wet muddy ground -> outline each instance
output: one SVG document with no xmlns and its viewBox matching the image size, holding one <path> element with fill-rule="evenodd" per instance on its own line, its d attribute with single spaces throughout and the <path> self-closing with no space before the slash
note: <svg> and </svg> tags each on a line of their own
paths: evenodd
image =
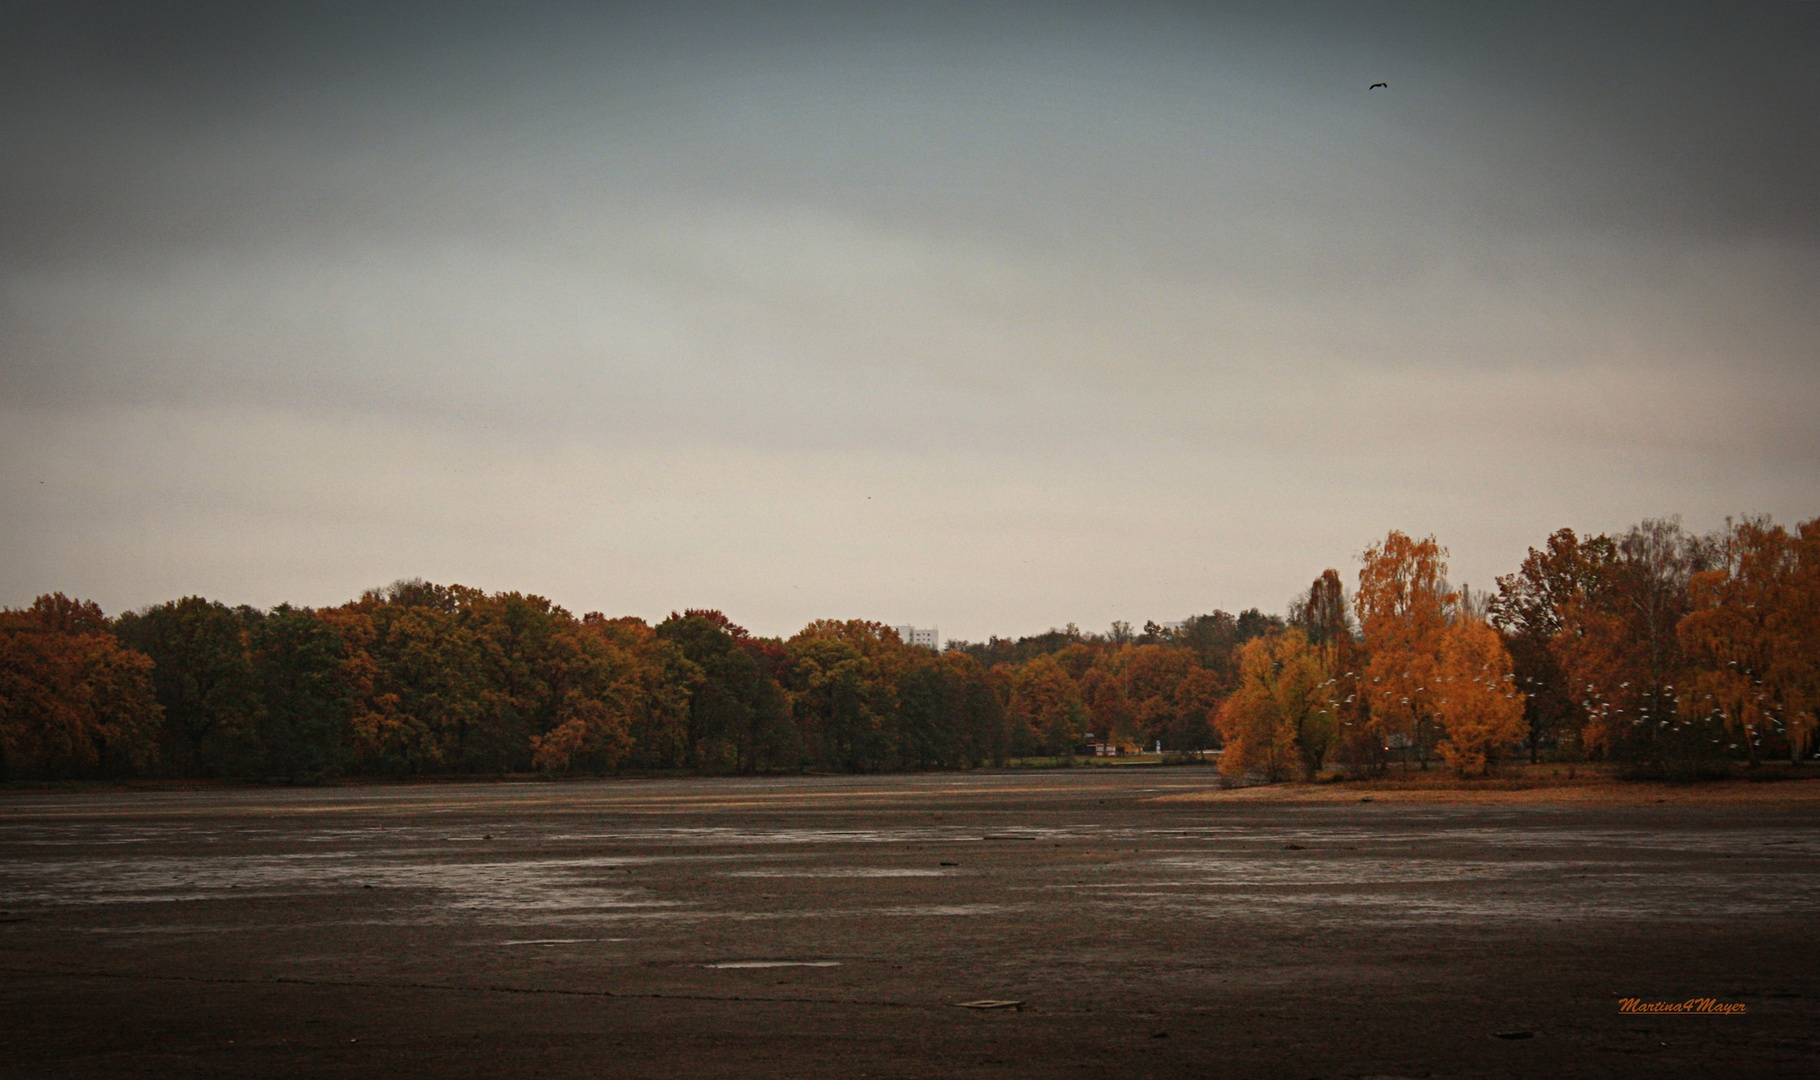
<svg viewBox="0 0 1820 1080">
<path fill-rule="evenodd" d="M 1155 802 L 1210 785 L 1201 769 L 1135 769 L 867 778 L 706 779 L 287 790 L 0 795 L 0 1066 L 5 1076 L 905 1077 L 1820 1076 L 1820 813 L 1813 808 L 1585 808 Z M 1742 1002 L 1744 1015 L 1623 1015 L 1624 998 Z M 979 1000 L 1023 1002 L 1022 1008 L 963 1009 Z"/>
</svg>

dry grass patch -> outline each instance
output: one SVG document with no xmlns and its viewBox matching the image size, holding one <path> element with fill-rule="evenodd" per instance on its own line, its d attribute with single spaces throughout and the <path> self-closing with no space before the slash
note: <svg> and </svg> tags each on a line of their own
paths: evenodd
<svg viewBox="0 0 1820 1080">
<path fill-rule="evenodd" d="M 1462 779 L 1443 769 L 1405 773 L 1395 769 L 1379 778 L 1318 783 L 1292 782 L 1223 790 L 1217 788 L 1158 797 L 1157 802 L 1202 802 L 1327 804 L 1371 802 L 1458 805 L 1739 806 L 1780 805 L 1820 806 L 1820 768 L 1775 768 L 1752 777 L 1692 783 L 1622 780 L 1586 766 L 1543 765 L 1507 767 L 1500 775 L 1484 779 Z"/>
</svg>

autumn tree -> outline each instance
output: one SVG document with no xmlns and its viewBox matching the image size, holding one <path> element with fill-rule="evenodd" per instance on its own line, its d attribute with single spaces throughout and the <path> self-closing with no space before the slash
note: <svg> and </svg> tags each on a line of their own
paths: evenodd
<svg viewBox="0 0 1820 1080">
<path fill-rule="evenodd" d="M 790 660 L 786 685 L 793 695 L 795 715 L 814 759 L 825 767 L 841 771 L 877 771 L 897 767 L 900 739 L 897 692 L 898 677 L 913 661 L 894 629 L 866 620 L 816 620 L 784 644 Z"/>
<path fill-rule="evenodd" d="M 1720 719 L 1733 742 L 1742 746 L 1753 765 L 1766 743 L 1786 742 L 1792 761 L 1800 762 L 1812 744 L 1815 726 L 1813 611 L 1813 565 L 1804 566 L 1803 533 L 1791 534 L 1765 517 L 1733 522 L 1715 552 L 1719 565 L 1693 575 L 1689 580 L 1690 609 L 1677 626 L 1678 641 L 1694 667 L 1678 700 L 1685 719 L 1709 714 Z M 1801 527 L 1812 536 L 1813 521 Z"/>
<path fill-rule="evenodd" d="M 1238 651 L 1244 643 L 1240 638 L 1237 619 L 1227 611 L 1217 610 L 1206 614 L 1194 616 L 1184 621 L 1182 628 L 1172 636 L 1172 643 L 1188 649 L 1195 655 L 1198 664 L 1213 675 L 1224 691 L 1230 691 L 1238 682 Z"/>
<path fill-rule="evenodd" d="M 1217 729 L 1215 723 L 1218 709 L 1227 694 L 1213 672 L 1197 665 L 1190 668 L 1174 690 L 1174 713 L 1176 726 L 1164 735 L 1165 746 L 1185 751 L 1199 751 L 1217 746 Z"/>
<path fill-rule="evenodd" d="M 322 614 L 343 638 L 345 670 L 358 698 L 350 726 L 350 750 L 360 770 L 371 773 L 408 774 L 490 767 L 491 763 L 477 762 L 475 749 L 491 741 L 480 733 L 487 707 L 483 697 L 487 674 L 480 643 L 461 617 L 462 589 L 406 580 L 380 590 L 370 590 L 358 600 Z"/>
<path fill-rule="evenodd" d="M 1476 616 L 1462 614 L 1443 633 L 1437 674 L 1437 715 L 1444 737 L 1437 748 L 1445 761 L 1460 776 L 1485 776 L 1502 748 L 1516 744 L 1524 734 L 1524 695 L 1515 688 L 1512 661 L 1497 631 Z"/>
<path fill-rule="evenodd" d="M 1270 780 L 1284 779 L 1297 764 L 1307 779 L 1316 776 L 1337 735 L 1331 672 L 1300 630 L 1292 630 L 1252 640 L 1240 649 L 1240 685 L 1220 709 L 1217 721 L 1225 743 L 1220 768 L 1229 775 L 1241 775 L 1256 768 Z"/>
<path fill-rule="evenodd" d="M 1498 590 L 1490 605 L 1489 619 L 1504 635 L 1513 663 L 1517 686 L 1525 695 L 1526 742 L 1532 764 L 1537 761 L 1543 746 L 1569 745 L 1577 750 L 1579 739 L 1579 714 L 1557 643 L 1570 610 L 1581 598 L 1595 593 L 1603 574 L 1616 557 L 1616 545 L 1605 536 L 1581 538 L 1568 528 L 1552 533 L 1541 551 L 1531 547 L 1517 572 L 1497 578 Z"/>
<path fill-rule="evenodd" d="M 1371 730 L 1393 745 L 1413 746 L 1424 769 L 1438 730 L 1436 724 L 1437 669 L 1442 638 L 1448 624 L 1448 613 L 1457 596 L 1447 587 L 1445 553 L 1432 536 L 1419 541 L 1393 530 L 1383 543 L 1365 550 L 1355 602 L 1368 659 L 1363 686 L 1368 696 Z"/>
<path fill-rule="evenodd" d="M 1071 622 L 1063 628 L 1050 630 L 1042 634 L 1013 639 L 992 637 L 985 643 L 951 642 L 950 646 L 974 657 L 985 669 L 989 670 L 1002 664 L 1012 669 L 1040 656 L 1051 655 L 1083 641 L 1085 635 Z"/>
<path fill-rule="evenodd" d="M 440 771 L 491 773 L 528 770 L 603 771 L 615 767 L 631 746 L 631 728 L 644 686 L 637 663 L 611 636 L 590 628 L 544 597 L 515 593 L 490 593 L 462 586 L 407 581 L 365 594 L 358 602 L 317 614 L 342 642 L 341 677 L 356 703 L 348 723 L 349 751 L 362 770 L 393 773 Z"/>
<path fill-rule="evenodd" d="M 703 668 L 689 660 L 677 643 L 660 637 L 644 620 L 634 617 L 609 618 L 595 611 L 583 616 L 582 629 L 609 642 L 629 660 L 631 667 L 626 683 L 630 699 L 629 746 L 625 762 L 634 767 L 651 769 L 678 768 L 688 765 L 691 753 L 690 710 L 692 696 L 706 678 Z"/>
<path fill-rule="evenodd" d="M 586 727 L 588 713 L 599 712 L 599 703 L 584 695 L 572 703 L 564 688 L 568 663 L 578 659 L 562 631 L 569 615 L 541 597 L 509 592 L 492 595 L 455 586 L 457 620 L 471 636 L 479 663 L 479 706 L 462 735 L 458 768 L 465 772 L 521 771 L 532 767 L 547 733 L 552 745 L 537 764 L 546 769 L 566 769 L 572 747 L 579 748 L 579 727 Z M 606 643 L 590 637 L 604 649 Z M 568 714 L 558 719 L 558 709 Z"/>
<path fill-rule="evenodd" d="M 1238 656 L 1239 686 L 1224 702 L 1217 713 L 1216 723 L 1222 737 L 1221 772 L 1229 776 L 1242 776 L 1254 770 L 1261 772 L 1268 781 L 1285 779 L 1297 755 L 1294 733 L 1279 709 L 1274 691 L 1274 659 L 1268 642 L 1254 640 L 1241 648 Z"/>
<path fill-rule="evenodd" d="M 1124 689 L 1124 681 L 1113 669 L 1110 663 L 1101 663 L 1085 672 L 1078 684 L 1080 695 L 1088 711 L 1088 720 L 1097 736 L 1106 744 L 1135 746 L 1144 741 L 1144 733 L 1139 726 L 1136 712 Z"/>
<path fill-rule="evenodd" d="M 39 597 L 29 609 L 0 609 L 0 778 L 78 778 L 140 771 L 155 761 L 161 712 L 151 683 L 151 660 L 118 644 L 98 606 L 56 594 Z"/>
<path fill-rule="evenodd" d="M 1712 543 L 1684 532 L 1677 520 L 1646 520 L 1613 540 L 1610 559 L 1599 565 L 1562 611 L 1561 629 L 1551 644 L 1582 720 L 1581 740 L 1588 749 L 1653 774 L 1697 775 L 1710 770 L 1720 747 L 1720 733 L 1707 717 L 1683 714 L 1679 701 L 1683 674 L 1691 676 L 1676 629 L 1691 605 L 1690 582 L 1694 575 L 1708 569 L 1715 557 Z"/>
<path fill-rule="evenodd" d="M 489 594 L 460 589 L 458 610 L 464 625 L 473 633 L 481 663 L 481 708 L 464 747 L 464 768 L 480 771 L 536 769 L 603 772 L 614 768 L 627 752 L 639 684 L 634 661 L 610 637 L 589 631 L 565 609 L 542 597 L 511 592 Z"/>
<path fill-rule="evenodd" d="M 100 607 L 95 602 L 70 598 L 59 592 L 38 596 L 29 608 L 21 610 L 7 609 L 3 611 L 7 627 L 14 630 L 33 630 L 70 636 L 100 635 L 112 632 L 112 626 Z"/>
<path fill-rule="evenodd" d="M 1334 682 L 1332 692 L 1337 729 L 1333 753 L 1341 763 L 1355 770 L 1370 771 L 1383 769 L 1384 747 L 1382 737 L 1370 727 L 1369 696 L 1365 690 L 1365 661 L 1339 571 L 1329 568 L 1316 578 L 1307 590 L 1292 602 L 1288 624 L 1306 634 L 1311 647 L 1317 649 Z"/>
<path fill-rule="evenodd" d="M 1160 744 L 1173 751 L 1200 749 L 1206 742 L 1206 709 L 1197 710 L 1193 690 L 1184 696 L 1182 685 L 1200 666 L 1191 650 L 1170 644 L 1143 644 L 1125 647 L 1108 656 L 1107 670 L 1120 689 L 1131 713 L 1127 735 L 1145 747 Z"/>
<path fill-rule="evenodd" d="M 1353 641 L 1354 626 L 1342 583 L 1338 571 L 1330 568 L 1324 571 L 1291 605 L 1288 625 L 1301 631 L 1311 644 L 1318 646 L 1341 641 Z"/>
<path fill-rule="evenodd" d="M 1041 656 L 1015 669 L 1010 675 L 1011 693 L 1008 711 L 1013 723 L 1025 736 L 1019 749 L 1055 755 L 1069 755 L 1087 730 L 1087 710 L 1074 680 L 1053 656 Z"/>
<path fill-rule="evenodd" d="M 619 647 L 611 638 L 591 632 L 570 619 L 559 625 L 536 707 L 529 741 L 532 767 L 559 772 L 605 773 L 616 769 L 632 749 L 635 722 L 647 712 L 644 698 L 651 681 L 637 657 Z"/>
</svg>

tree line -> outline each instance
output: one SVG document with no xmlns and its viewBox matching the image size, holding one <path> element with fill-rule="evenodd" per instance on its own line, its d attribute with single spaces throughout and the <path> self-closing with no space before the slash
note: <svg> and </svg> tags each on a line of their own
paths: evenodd
<svg viewBox="0 0 1820 1080">
<path fill-rule="evenodd" d="M 1617 536 L 1555 532 L 1490 594 L 1450 586 L 1440 543 L 1393 532 L 1362 554 L 1354 589 L 1329 568 L 1280 616 L 1253 610 L 1088 634 L 1073 626 L 1026 638 L 951 643 L 943 652 L 907 644 L 881 622 L 819 619 L 787 639 L 754 636 L 716 610 L 688 610 L 659 622 L 572 613 L 539 596 L 403 581 L 337 607 L 259 609 L 188 596 L 109 619 L 95 604 L 54 593 L 0 614 L 0 778 L 227 777 L 307 783 L 333 777 L 689 769 L 713 773 L 959 769 L 1035 756 L 1070 757 L 1087 743 L 1186 752 L 1220 747 L 1223 770 L 1275 778 L 1446 764 L 1463 775 L 1485 775 L 1508 755 L 1619 761 L 1643 775 L 1701 775 L 1734 761 L 1813 754 L 1820 682 L 1820 518 L 1791 529 L 1754 517 L 1707 536 L 1688 535 L 1675 521 L 1646 521 Z"/>
</svg>

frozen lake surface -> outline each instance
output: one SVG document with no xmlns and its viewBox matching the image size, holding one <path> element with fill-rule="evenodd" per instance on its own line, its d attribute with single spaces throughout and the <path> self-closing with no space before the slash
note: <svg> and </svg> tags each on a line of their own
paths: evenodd
<svg viewBox="0 0 1820 1080">
<path fill-rule="evenodd" d="M 1820 912 L 1820 823 L 1811 809 L 1588 808 L 1167 803 L 1156 797 L 1208 786 L 1205 770 L 1127 769 L 899 777 L 738 779 L 0 796 L 0 960 L 8 972 L 9 1057 L 28 1075 L 313 1074 L 520 1075 L 527 1059 L 540 1075 L 855 1075 L 928 1075 L 1197 1075 L 1210 1059 L 1241 1065 L 1249 1075 L 1695 1074 L 1749 1063 L 1758 1075 L 1816 1075 L 1819 979 L 1805 954 Z M 1704 995 L 1748 1004 L 1745 1017 L 1620 1017 L 1615 1002 L 1625 996 L 1670 1000 Z M 1022 1000 L 1024 1009 L 986 1015 L 952 1007 L 973 999 Z"/>
</svg>

